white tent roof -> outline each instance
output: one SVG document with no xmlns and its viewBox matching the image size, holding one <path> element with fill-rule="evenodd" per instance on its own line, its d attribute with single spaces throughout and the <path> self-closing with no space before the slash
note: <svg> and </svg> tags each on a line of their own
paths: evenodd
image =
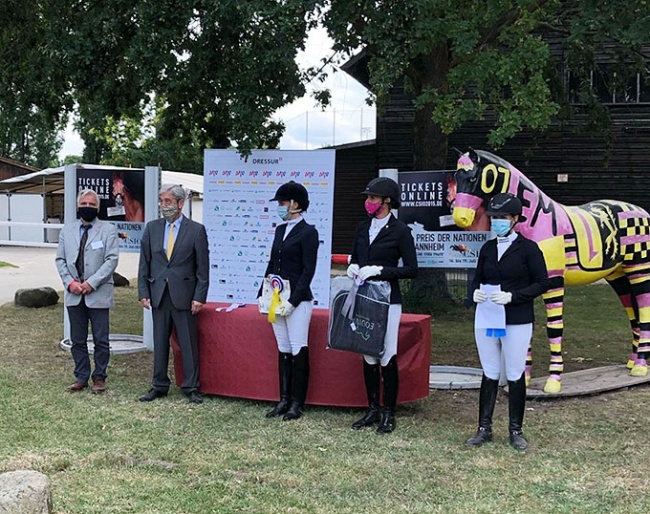
<svg viewBox="0 0 650 514">
<path fill-rule="evenodd" d="M 0 181 L 0 193 L 13 193 L 64 194 L 64 165 L 54 168 L 49 168 L 39 171 L 6 179 Z M 169 171 L 162 170 L 161 175 L 161 184 L 169 183 L 182 185 L 185 189 L 194 193 L 203 194 L 203 176 L 189 173 Z M 133 168 L 99 165 L 77 164 L 78 168 L 90 170 L 95 169 L 122 171 L 137 170 Z"/>
<path fill-rule="evenodd" d="M 178 184 L 184 187 L 187 191 L 191 191 L 202 195 L 204 190 L 204 176 L 190 173 L 170 171 L 163 170 L 161 173 L 161 184 Z"/>
</svg>

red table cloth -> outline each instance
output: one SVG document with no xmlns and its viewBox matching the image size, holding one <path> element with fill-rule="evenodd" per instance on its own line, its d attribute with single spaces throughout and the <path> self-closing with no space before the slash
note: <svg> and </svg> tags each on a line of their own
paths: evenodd
<svg viewBox="0 0 650 514">
<path fill-rule="evenodd" d="M 228 306 L 220 303 L 207 303 L 198 316 L 198 339 L 200 366 L 200 393 L 261 400 L 278 401 L 279 396 L 277 347 L 271 326 L 266 317 L 258 312 L 257 306 L 249 305 L 226 312 L 216 312 L 215 308 Z M 309 334 L 310 363 L 311 373 L 306 403 L 314 405 L 361 407 L 368 405 L 363 378 L 362 355 L 327 348 L 329 309 L 314 309 Z M 399 403 L 413 401 L 427 397 L 429 390 L 430 338 L 430 316 L 403 313 L 399 327 L 398 361 L 400 374 Z M 172 342 L 176 382 L 179 386 L 183 377 L 180 350 L 174 336 Z"/>
</svg>

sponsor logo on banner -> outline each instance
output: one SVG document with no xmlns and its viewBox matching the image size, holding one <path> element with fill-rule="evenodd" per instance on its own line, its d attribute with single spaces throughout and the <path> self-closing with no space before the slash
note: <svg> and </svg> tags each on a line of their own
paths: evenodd
<svg viewBox="0 0 650 514">
<path fill-rule="evenodd" d="M 334 166 L 335 150 L 325 150 L 302 151 L 253 150 L 247 160 L 243 159 L 236 150 L 206 150 L 204 165 L 206 171 L 203 210 L 210 215 L 204 218 L 210 241 L 210 281 L 209 300 L 248 303 L 256 303 L 258 289 L 267 266 L 276 226 L 282 223 L 276 214 L 277 202 L 271 200 L 279 186 L 291 180 L 301 183 L 309 190 L 310 208 L 304 215 L 306 222 L 315 225 L 324 244 L 320 245 L 316 273 L 311 285 L 316 305 L 329 306 L 329 275 L 330 271 Z M 314 177 L 323 172 L 321 181 L 312 183 L 301 179 L 305 177 Z M 207 180 L 211 171 L 225 180 Z"/>
</svg>

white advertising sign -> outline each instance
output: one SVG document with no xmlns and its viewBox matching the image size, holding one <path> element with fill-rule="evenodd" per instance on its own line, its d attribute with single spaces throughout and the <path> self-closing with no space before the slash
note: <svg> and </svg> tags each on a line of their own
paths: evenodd
<svg viewBox="0 0 650 514">
<path fill-rule="evenodd" d="M 316 308 L 328 308 L 329 296 L 335 156 L 335 150 L 292 151 L 272 150 L 254 150 L 246 160 L 235 150 L 206 150 L 204 160 L 204 183 L 203 222 L 207 230 L 210 247 L 210 286 L 207 301 L 235 303 L 254 303 L 268 263 L 276 226 L 282 222 L 277 213 L 277 202 L 271 200 L 280 185 L 292 180 L 305 186 L 309 194 L 310 206 L 304 217 L 307 223 L 314 225 L 318 231 L 320 244 L 316 272 L 311 285 Z"/>
</svg>

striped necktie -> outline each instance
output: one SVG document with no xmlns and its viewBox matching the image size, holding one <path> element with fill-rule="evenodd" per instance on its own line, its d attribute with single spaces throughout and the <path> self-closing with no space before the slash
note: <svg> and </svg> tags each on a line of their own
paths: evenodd
<svg viewBox="0 0 650 514">
<path fill-rule="evenodd" d="M 170 225 L 167 244 L 166 253 L 168 260 L 170 259 L 172 254 L 175 241 L 174 232 L 174 223 L 170 224 Z"/>
</svg>

